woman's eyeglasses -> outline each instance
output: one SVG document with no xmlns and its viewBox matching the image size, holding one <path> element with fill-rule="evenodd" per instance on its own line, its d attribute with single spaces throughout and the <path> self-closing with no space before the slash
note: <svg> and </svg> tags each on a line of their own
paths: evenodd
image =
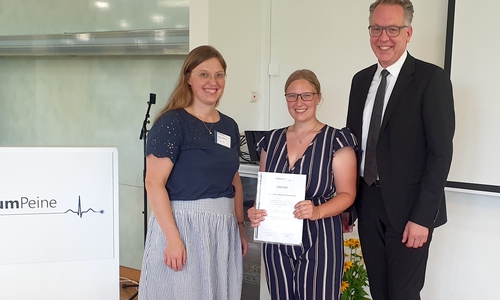
<svg viewBox="0 0 500 300">
<path fill-rule="evenodd" d="M 212 77 L 217 81 L 221 81 L 225 79 L 227 75 L 225 72 L 219 72 L 214 74 L 204 71 L 197 72 L 191 71 L 191 73 L 196 74 L 202 81 L 207 82 L 211 80 L 212 78 Z"/>
<path fill-rule="evenodd" d="M 295 93 L 286 93 L 285 96 L 287 102 L 293 102 L 297 101 L 299 96 L 304 101 L 311 101 L 317 93 L 313 93 L 307 92 L 308 93 L 303 93 L 299 94 Z"/>
</svg>

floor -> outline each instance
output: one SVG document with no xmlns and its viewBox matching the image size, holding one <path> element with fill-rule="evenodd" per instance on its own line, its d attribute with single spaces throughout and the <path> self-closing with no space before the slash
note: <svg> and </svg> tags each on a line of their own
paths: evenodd
<svg viewBox="0 0 500 300">
<path fill-rule="evenodd" d="M 260 244 L 253 241 L 253 229 L 250 225 L 245 228 L 246 237 L 249 244 L 249 248 L 247 254 L 243 260 L 243 278 L 242 295 L 241 300 L 260 300 L 260 277 L 261 267 L 260 269 L 261 255 Z M 131 300 L 138 288 L 134 286 L 138 280 L 138 274 L 130 273 L 121 273 L 120 284 L 120 300 Z M 128 285 L 133 285 L 123 289 L 123 284 Z M 139 300 L 136 296 L 133 300 Z M 246 217 L 246 210 L 245 215 Z"/>
<path fill-rule="evenodd" d="M 125 279 L 123 282 L 121 278 L 120 287 L 120 300 L 132 300 L 132 298 L 137 291 L 137 288 L 135 287 L 130 287 L 124 288 L 123 289 L 122 284 L 129 284 L 129 282 Z M 138 300 L 137 296 L 136 298 L 135 296 L 134 300 Z"/>
<path fill-rule="evenodd" d="M 245 228 L 246 237 L 249 244 L 249 248 L 246 255 L 243 260 L 243 275 L 242 300 L 260 300 L 260 285 L 261 263 L 261 247 L 260 243 L 255 243 L 253 240 L 253 229 L 250 225 Z M 245 215 L 246 217 L 246 210 Z"/>
<path fill-rule="evenodd" d="M 137 291 L 138 287 L 138 283 L 140 276 L 140 270 L 133 269 L 120 266 L 120 300 L 138 300 L 138 297 L 132 298 Z"/>
</svg>

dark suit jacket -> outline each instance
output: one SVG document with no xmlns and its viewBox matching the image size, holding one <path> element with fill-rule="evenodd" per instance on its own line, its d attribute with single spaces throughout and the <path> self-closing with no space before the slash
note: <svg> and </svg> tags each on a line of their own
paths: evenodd
<svg viewBox="0 0 500 300">
<path fill-rule="evenodd" d="M 436 66 L 414 58 L 408 54 L 393 90 L 383 117 L 377 148 L 377 165 L 381 191 L 387 214 L 394 229 L 402 232 L 407 222 L 411 221 L 431 229 L 447 222 L 444 191 L 452 157 L 452 142 L 455 126 L 452 86 L 448 73 Z M 347 121 L 347 125 L 361 142 L 363 112 L 369 88 L 378 65 L 373 65 L 359 72 L 353 77 L 350 94 Z M 361 201 L 371 201 L 368 199 L 356 199 L 357 204 Z"/>
</svg>

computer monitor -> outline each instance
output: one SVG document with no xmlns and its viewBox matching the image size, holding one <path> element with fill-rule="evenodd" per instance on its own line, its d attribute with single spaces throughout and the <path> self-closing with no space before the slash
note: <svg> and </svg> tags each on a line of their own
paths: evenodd
<svg viewBox="0 0 500 300">
<path fill-rule="evenodd" d="M 257 162 L 257 164 L 260 160 L 260 153 L 258 153 L 256 149 L 256 145 L 261 138 L 267 131 L 245 131 L 245 136 L 247 144 L 248 152 L 250 159 L 251 162 Z"/>
</svg>

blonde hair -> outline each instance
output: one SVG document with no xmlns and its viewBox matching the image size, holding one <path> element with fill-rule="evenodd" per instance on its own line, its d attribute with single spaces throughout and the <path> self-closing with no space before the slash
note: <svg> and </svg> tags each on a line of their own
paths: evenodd
<svg viewBox="0 0 500 300">
<path fill-rule="evenodd" d="M 306 69 L 300 69 L 302 70 L 297 70 L 292 73 L 288 78 L 285 84 L 285 93 L 292 82 L 297 81 L 295 80 L 303 79 L 307 81 L 315 88 L 317 93 L 321 95 L 321 86 L 319 81 L 315 73 L 310 70 Z"/>
</svg>

